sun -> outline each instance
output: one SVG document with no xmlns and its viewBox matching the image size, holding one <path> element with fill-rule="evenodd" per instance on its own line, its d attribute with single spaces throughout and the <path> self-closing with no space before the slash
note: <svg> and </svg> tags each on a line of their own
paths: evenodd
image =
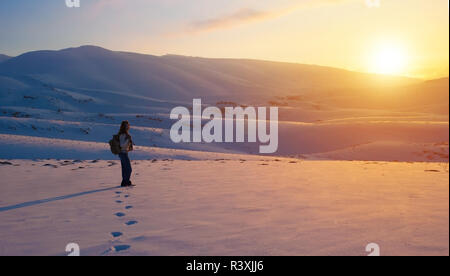
<svg viewBox="0 0 450 276">
<path fill-rule="evenodd" d="M 406 52 L 401 46 L 392 44 L 383 44 L 378 46 L 373 50 L 371 64 L 370 66 L 373 73 L 391 75 L 399 75 L 405 72 L 407 60 Z"/>
</svg>

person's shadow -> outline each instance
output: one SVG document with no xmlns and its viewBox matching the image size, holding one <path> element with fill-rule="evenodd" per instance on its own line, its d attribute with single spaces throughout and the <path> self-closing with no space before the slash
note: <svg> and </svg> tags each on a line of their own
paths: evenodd
<svg viewBox="0 0 450 276">
<path fill-rule="evenodd" d="M 71 198 L 78 197 L 90 194 L 96 193 L 113 190 L 115 189 L 122 188 L 120 186 L 116 187 L 115 187 L 100 189 L 77 193 L 68 195 L 50 198 L 33 201 L 26 202 L 18 204 L 2 207 L 0 207 L 0 213 L 12 210 L 28 207 L 32 206 L 46 203 L 51 202 L 63 200 Z"/>
</svg>

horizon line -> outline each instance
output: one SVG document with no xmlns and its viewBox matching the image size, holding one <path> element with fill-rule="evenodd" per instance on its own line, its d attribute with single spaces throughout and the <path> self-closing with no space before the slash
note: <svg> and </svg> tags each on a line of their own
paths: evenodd
<svg viewBox="0 0 450 276">
<path fill-rule="evenodd" d="M 153 54 L 148 53 L 136 52 L 129 50 L 115 50 L 107 48 L 93 44 L 85 44 L 81 45 L 55 49 L 51 49 L 29 50 L 14 56 L 0 52 L 0 55 L 6 56 L 10 59 L 19 57 L 29 53 L 46 51 L 55 52 L 86 47 L 99 48 L 107 51 L 119 53 L 127 53 L 150 56 L 157 57 L 176 56 L 180 57 L 195 58 L 207 59 L 228 60 L 240 60 L 255 61 L 268 62 L 289 64 L 296 65 L 300 65 L 313 66 L 356 73 L 365 74 L 383 77 L 405 78 L 408 79 L 422 81 L 430 81 L 434 80 L 447 79 L 450 77 L 449 74 L 438 77 L 430 77 L 432 78 L 424 77 L 398 74 L 382 74 L 374 72 L 370 72 L 366 71 L 333 66 L 329 65 L 310 63 L 306 63 L 300 62 L 279 60 L 265 59 L 250 58 L 240 57 L 217 57 L 197 56 L 185 54 L 180 54 L 168 53 L 159 55 Z"/>
</svg>

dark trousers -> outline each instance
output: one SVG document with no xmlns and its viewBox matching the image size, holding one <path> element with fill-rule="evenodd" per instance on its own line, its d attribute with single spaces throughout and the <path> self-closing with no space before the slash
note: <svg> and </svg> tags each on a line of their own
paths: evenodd
<svg viewBox="0 0 450 276">
<path fill-rule="evenodd" d="M 132 171 L 131 163 L 127 153 L 119 153 L 120 161 L 121 159 L 122 175 L 122 184 L 129 184 Z"/>
</svg>

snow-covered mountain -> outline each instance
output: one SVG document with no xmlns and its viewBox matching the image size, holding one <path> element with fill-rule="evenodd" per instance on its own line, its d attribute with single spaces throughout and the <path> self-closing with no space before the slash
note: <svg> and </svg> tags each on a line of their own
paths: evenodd
<svg viewBox="0 0 450 276">
<path fill-rule="evenodd" d="M 162 57 L 132 53 L 116 52 L 93 46 L 85 46 L 57 51 L 39 51 L 26 53 L 0 63 L 0 134 L 4 134 L 0 140 L 4 148 L 13 145 L 5 135 L 28 136 L 74 141 L 97 142 L 105 143 L 117 129 L 120 122 L 125 119 L 131 122 L 136 143 L 143 146 L 207 151 L 257 153 L 257 144 L 173 144 L 169 138 L 169 130 L 172 123 L 168 115 L 173 106 L 192 106 L 192 98 L 201 98 L 203 103 L 218 106 L 235 105 L 278 106 L 280 110 L 280 130 L 279 155 L 301 156 L 313 154 L 327 158 L 399 160 L 448 160 L 448 79 L 424 82 L 414 79 L 373 75 L 317 66 L 252 60 L 212 59 L 167 55 Z M 26 147 L 43 146 L 36 139 L 21 139 L 32 143 Z M 0 157 L 14 158 L 14 152 L 2 153 Z M 432 154 L 424 154 L 425 149 Z"/>
<path fill-rule="evenodd" d="M 448 162 L 449 151 L 448 79 L 429 81 L 371 75 L 315 66 L 250 60 L 212 59 L 175 56 L 153 56 L 111 51 L 96 47 L 89 46 L 58 51 L 42 51 L 27 53 L 0 63 L 0 203 L 0 255 L 64 255 L 67 242 L 77 242 L 83 255 L 364 255 L 367 242 L 381 243 L 383 255 L 448 255 Z M 240 143 L 206 144 L 173 144 L 169 137 L 171 107 L 181 105 L 189 107 L 197 96 L 205 103 L 221 107 L 237 105 L 279 106 L 279 156 L 250 155 L 257 152 L 258 144 Z M 131 189 L 120 188 L 120 163 L 111 153 L 107 142 L 117 130 L 122 119 L 131 121 L 133 139 L 137 145 L 131 154 L 133 170 L 132 180 L 137 186 Z M 342 160 L 431 161 L 426 163 L 345 161 L 316 161 L 321 159 Z"/>
<path fill-rule="evenodd" d="M 318 66 L 260 61 L 253 60 L 211 59 L 167 55 L 161 57 L 131 53 L 115 52 L 93 46 L 83 46 L 59 51 L 40 51 L 27 53 L 9 60 L 0 66 L 0 73 L 9 76 L 28 76 L 52 86 L 63 88 L 93 89 L 117 91 L 164 100 L 190 100 L 194 97 L 216 100 L 235 100 L 266 99 L 275 96 L 288 96 L 309 93 L 315 91 L 370 89 L 401 84 L 417 83 L 417 81 L 405 78 L 383 77 Z"/>
</svg>

